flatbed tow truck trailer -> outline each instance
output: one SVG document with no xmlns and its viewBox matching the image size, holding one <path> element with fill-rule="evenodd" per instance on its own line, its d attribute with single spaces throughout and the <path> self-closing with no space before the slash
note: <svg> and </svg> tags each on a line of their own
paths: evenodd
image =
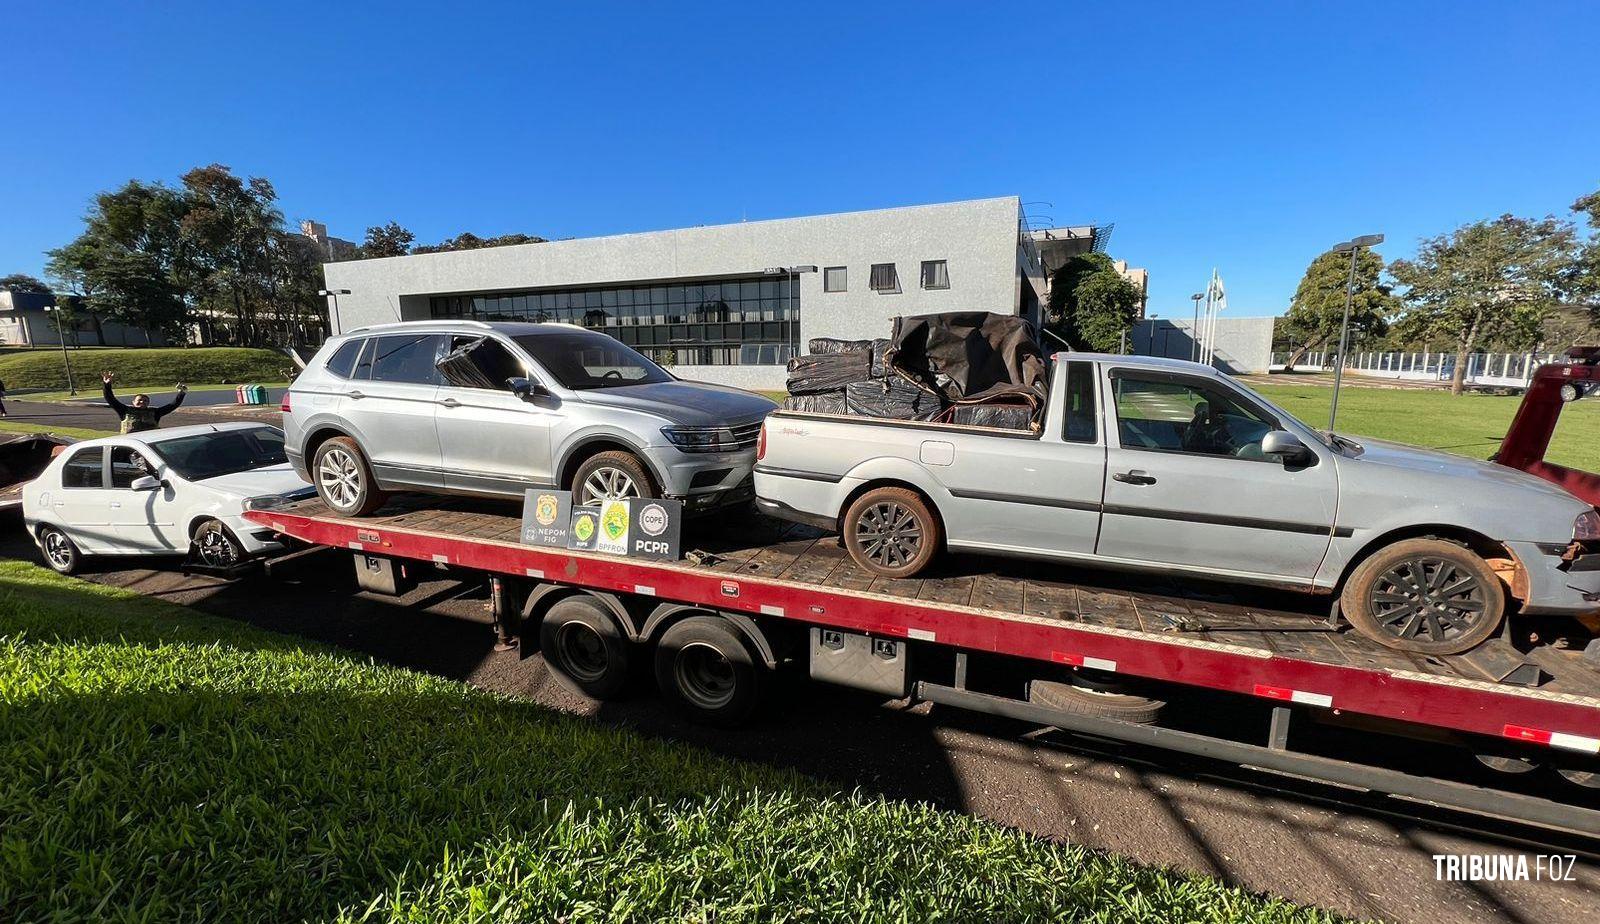
<svg viewBox="0 0 1600 924">
<path fill-rule="evenodd" d="M 885 580 L 855 567 L 835 538 L 804 527 L 751 519 L 747 527 L 717 521 L 686 526 L 687 560 L 666 562 L 521 544 L 521 519 L 472 502 L 418 497 L 361 519 L 342 518 L 314 500 L 246 513 L 247 518 L 301 542 L 352 551 L 363 588 L 394 594 L 433 569 L 487 576 L 501 648 L 514 648 L 520 635 L 537 639 L 554 673 L 596 698 L 607 698 L 646 655 L 655 657 L 657 682 L 702 720 L 739 718 L 757 695 L 767 672 L 785 662 L 809 665 L 812 676 L 885 694 L 996 715 L 1095 738 L 1125 742 L 1592 838 L 1600 836 L 1600 811 L 1590 807 L 1600 771 L 1600 643 L 1583 652 L 1494 640 L 1462 656 L 1411 656 L 1379 646 L 1307 612 L 1257 604 L 1249 591 L 1139 579 L 1105 587 L 1086 573 L 993 561 L 922 580 Z M 1294 716 L 1350 726 L 1358 733 L 1457 743 L 1496 769 L 1519 770 L 1546 763 L 1576 786 L 1551 777 L 1546 797 L 1292 750 L 1287 741 Z M 1259 702 L 1268 732 L 1262 744 L 1110 717 L 1090 697 L 1037 695 L 1079 679 L 1126 682 L 1169 699 L 1208 689 Z M 1054 580 L 1064 572 L 1095 585 Z"/>
</svg>

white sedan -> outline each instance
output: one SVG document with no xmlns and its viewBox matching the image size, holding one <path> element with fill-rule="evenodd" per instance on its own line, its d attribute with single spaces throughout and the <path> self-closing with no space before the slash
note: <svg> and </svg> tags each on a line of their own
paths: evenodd
<svg viewBox="0 0 1600 924">
<path fill-rule="evenodd" d="M 283 431 L 267 425 L 243 422 L 177 427 L 80 442 L 64 448 L 22 492 L 23 519 L 49 565 L 60 573 L 72 574 L 89 555 L 192 555 L 203 565 L 225 569 L 258 554 L 284 548 L 275 534 L 243 519 L 243 511 L 312 495 L 315 490 L 297 475 L 285 459 Z"/>
</svg>

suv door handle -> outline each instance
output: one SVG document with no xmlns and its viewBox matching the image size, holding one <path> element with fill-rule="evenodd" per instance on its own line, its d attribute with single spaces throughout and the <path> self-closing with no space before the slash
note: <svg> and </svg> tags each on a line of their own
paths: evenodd
<svg viewBox="0 0 1600 924">
<path fill-rule="evenodd" d="M 446 398 L 436 402 L 441 405 L 450 408 L 455 408 L 461 406 L 461 402 L 453 398 Z"/>
<path fill-rule="evenodd" d="M 349 398 L 358 400 L 366 397 L 363 392 L 357 391 L 353 391 L 347 394 Z"/>
<path fill-rule="evenodd" d="M 1157 479 L 1144 473 L 1142 470 L 1130 470 L 1132 471 L 1121 473 L 1117 473 L 1112 476 L 1114 480 L 1120 482 L 1133 485 L 1150 485 L 1156 483 Z"/>
</svg>

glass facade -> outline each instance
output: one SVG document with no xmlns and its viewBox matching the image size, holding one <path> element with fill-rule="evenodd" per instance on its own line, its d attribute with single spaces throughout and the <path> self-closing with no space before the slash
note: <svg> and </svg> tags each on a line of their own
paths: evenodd
<svg viewBox="0 0 1600 924">
<path fill-rule="evenodd" d="M 762 276 L 733 279 L 678 281 L 672 283 L 439 296 L 429 299 L 434 318 L 468 318 L 487 321 L 556 321 L 572 323 L 605 333 L 667 365 L 782 365 L 798 352 L 800 297 L 798 282 L 784 276 Z"/>
</svg>

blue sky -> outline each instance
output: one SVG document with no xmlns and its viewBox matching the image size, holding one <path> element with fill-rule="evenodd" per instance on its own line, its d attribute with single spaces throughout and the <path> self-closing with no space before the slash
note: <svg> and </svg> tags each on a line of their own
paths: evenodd
<svg viewBox="0 0 1600 924">
<path fill-rule="evenodd" d="M 41 272 L 44 250 L 72 239 L 91 194 L 133 178 L 175 180 L 187 168 L 216 161 L 273 180 L 288 219 L 319 218 L 338 236 L 359 240 L 366 225 L 397 219 L 430 243 L 463 231 L 571 237 L 1016 194 L 1055 223 L 1116 222 L 1110 252 L 1151 270 L 1151 312 L 1182 315 L 1214 265 L 1224 274 L 1234 314 L 1281 312 L 1310 258 L 1350 234 L 1386 232 L 1385 257 L 1408 255 L 1418 238 L 1499 213 L 1557 214 L 1600 183 L 1600 103 L 1592 60 L 1600 13 L 1596 3 L 1390 3 L 1136 4 L 724 4 L 242 4 L 232 12 L 206 5 L 10 3 L 0 106 L 8 129 L 0 154 L 0 272 Z"/>
</svg>

